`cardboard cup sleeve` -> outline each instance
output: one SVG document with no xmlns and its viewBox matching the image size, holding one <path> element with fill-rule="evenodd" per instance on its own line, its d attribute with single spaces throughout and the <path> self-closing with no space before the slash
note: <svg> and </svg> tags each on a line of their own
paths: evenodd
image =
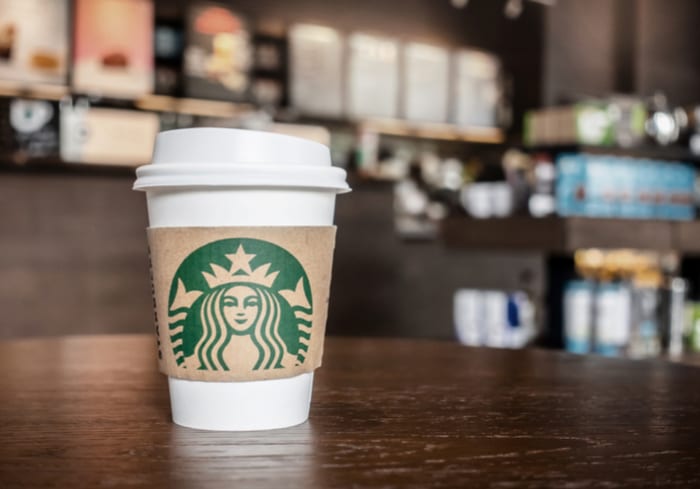
<svg viewBox="0 0 700 489">
<path fill-rule="evenodd" d="M 148 233 L 160 370 L 170 377 L 202 381 L 242 381 L 286 378 L 313 371 L 321 365 L 336 231 L 335 225 L 314 227 L 175 227 L 149 228 Z"/>
</svg>

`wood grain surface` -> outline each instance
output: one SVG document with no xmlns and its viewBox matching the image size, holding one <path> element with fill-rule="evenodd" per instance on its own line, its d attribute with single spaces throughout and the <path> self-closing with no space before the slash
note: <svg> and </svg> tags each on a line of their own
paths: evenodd
<svg viewBox="0 0 700 489">
<path fill-rule="evenodd" d="M 374 487 L 609 488 L 700 487 L 700 369 L 660 362 L 637 362 L 532 350 L 508 351 L 466 348 L 449 342 L 328 338 L 324 365 L 317 373 L 310 421 L 294 428 L 266 432 L 222 433 L 191 430 L 171 424 L 166 379 L 157 372 L 153 337 L 132 335 L 6 341 L 0 347 L 0 488 L 55 487 L 293 488 Z"/>
</svg>

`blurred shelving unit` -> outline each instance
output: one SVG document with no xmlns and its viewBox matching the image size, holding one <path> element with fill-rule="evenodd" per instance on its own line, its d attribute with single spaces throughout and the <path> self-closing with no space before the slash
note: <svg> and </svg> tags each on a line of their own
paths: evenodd
<svg viewBox="0 0 700 489">
<path fill-rule="evenodd" d="M 9 80 L 0 80 L 0 97 L 16 97 L 34 99 L 58 101 L 70 93 L 70 87 L 63 85 L 41 84 L 26 84 Z"/>
<path fill-rule="evenodd" d="M 633 147 L 607 146 L 579 145 L 571 144 L 573 145 L 533 146 L 522 146 L 521 149 L 531 154 L 538 153 L 546 153 L 554 155 L 565 153 L 584 153 L 598 155 L 606 155 L 659 160 L 679 161 L 700 164 L 700 155 L 693 154 L 687 147 L 676 144 L 665 146 L 647 144 Z"/>
<path fill-rule="evenodd" d="M 69 86 L 44 84 L 42 85 L 22 83 L 4 80 L 0 80 L 0 97 L 10 97 L 58 101 L 68 96 L 85 97 L 103 102 L 108 105 L 132 106 L 137 109 L 158 112 L 170 112 L 201 116 L 228 118 L 241 116 L 256 111 L 256 107 L 252 104 L 203 99 L 173 97 L 152 94 L 133 99 L 103 97 L 98 93 L 87 93 L 73 92 Z"/>
<path fill-rule="evenodd" d="M 256 115 L 268 121 L 269 130 L 294 135 L 304 132 L 305 136 L 328 144 L 330 137 L 327 128 L 342 130 L 360 137 L 364 134 L 373 133 L 382 136 L 403 137 L 417 140 L 486 145 L 499 145 L 504 143 L 506 138 L 502 129 L 487 127 L 461 127 L 453 124 L 443 123 L 416 122 L 400 119 L 388 119 L 366 118 L 361 119 L 341 118 L 336 119 L 312 118 L 282 111 L 275 115 L 261 114 L 262 108 L 250 103 L 178 97 L 151 94 L 135 98 L 120 98 L 104 97 L 98 93 L 83 93 L 72 91 L 69 86 L 25 84 L 0 80 L 0 97 L 55 101 L 73 98 L 85 98 L 96 107 L 116 108 L 151 112 L 176 114 L 233 121 L 255 120 Z M 132 163 L 123 166 L 84 163 L 78 164 L 62 161 L 58 156 L 36 160 L 16 155 L 0 155 L 0 167 L 17 171 L 55 172 L 64 169 L 69 172 L 90 173 L 93 166 L 100 173 L 123 173 L 125 168 L 130 174 L 138 164 Z M 384 179 L 384 177 L 365 172 L 362 177 L 372 179 Z M 320 126 L 311 136 L 312 126 Z"/>
<path fill-rule="evenodd" d="M 359 132 L 368 131 L 386 135 L 436 140 L 467 142 L 485 144 L 502 144 L 505 140 L 505 134 L 501 129 L 488 127 L 462 127 L 452 124 L 444 123 L 416 122 L 399 119 L 382 119 L 368 118 L 359 120 L 341 119 L 334 120 L 314 119 L 310 122 L 337 126 L 341 125 L 353 128 Z M 137 109 L 156 112 L 168 112 L 208 117 L 234 118 L 252 114 L 260 109 L 253 104 L 203 99 L 176 97 L 152 94 L 133 99 L 104 99 L 113 104 L 132 105 Z M 100 93 L 73 93 L 68 86 L 54 85 L 26 85 L 14 82 L 0 81 L 0 97 L 14 97 L 49 100 L 59 100 L 67 96 L 84 96 L 100 100 Z M 283 118 L 282 122 L 306 122 L 305 118 L 294 118 L 289 120 Z"/>
<path fill-rule="evenodd" d="M 356 122 L 358 130 L 374 132 L 379 134 L 397 136 L 450 141 L 457 141 L 488 144 L 502 144 L 505 140 L 504 132 L 500 128 L 482 127 L 461 127 L 456 125 L 443 123 L 414 122 L 398 119 L 367 119 Z"/>
<path fill-rule="evenodd" d="M 552 217 L 544 218 L 518 217 L 483 219 L 475 219 L 463 217 L 450 217 L 443 222 L 441 232 L 444 243 L 451 247 L 469 249 L 494 249 L 514 251 L 536 251 L 550 253 L 569 254 L 580 248 L 600 248 L 607 249 L 618 248 L 645 249 L 659 251 L 674 251 L 691 254 L 700 253 L 700 221 L 673 221 L 634 219 L 621 219 L 574 217 Z"/>
<path fill-rule="evenodd" d="M 695 259 L 700 255 L 700 220 L 686 221 L 573 217 L 549 217 L 545 218 L 519 217 L 476 219 L 456 215 L 443 220 L 439 233 L 445 247 L 466 251 L 485 251 L 534 253 L 544 256 L 546 280 L 546 292 L 544 297 L 547 313 L 542 345 L 559 348 L 563 347 L 563 292 L 568 281 L 576 277 L 574 254 L 576 250 L 589 248 L 606 249 L 630 249 L 676 253 L 679 257 Z M 698 356 L 690 356 L 676 360 L 685 363 L 698 362 Z"/>
<path fill-rule="evenodd" d="M 254 112 L 258 109 L 252 104 L 227 102 L 223 101 L 189 98 L 182 98 L 158 95 L 148 95 L 134 100 L 135 108 L 157 112 L 169 112 L 185 114 L 197 116 L 229 118 L 240 117 Z"/>
<path fill-rule="evenodd" d="M 94 175 L 97 176 L 120 177 L 126 177 L 133 178 L 136 167 L 141 165 L 137 163 L 126 165 L 95 163 L 82 163 L 68 162 L 63 160 L 58 157 L 33 158 L 26 160 L 18 159 L 17 155 L 0 155 L 0 172 L 11 173 L 48 174 L 54 174 L 84 176 Z M 145 164 L 148 162 L 144 162 L 140 164 Z"/>
</svg>

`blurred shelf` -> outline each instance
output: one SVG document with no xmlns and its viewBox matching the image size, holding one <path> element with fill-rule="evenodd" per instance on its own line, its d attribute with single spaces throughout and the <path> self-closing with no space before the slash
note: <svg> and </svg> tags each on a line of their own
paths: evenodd
<svg viewBox="0 0 700 489">
<path fill-rule="evenodd" d="M 627 156 L 627 157 L 666 160 L 680 161 L 692 163 L 700 163 L 700 155 L 693 154 L 687 147 L 678 145 L 662 146 L 658 146 L 646 145 L 635 147 L 626 148 L 613 146 L 597 146 L 572 144 L 570 145 L 545 145 L 523 146 L 522 149 L 531 153 L 541 152 L 558 154 L 559 153 L 584 153 L 600 155 Z"/>
<path fill-rule="evenodd" d="M 169 112 L 208 117 L 234 118 L 254 112 L 258 109 L 252 104 L 190 98 L 183 98 L 159 95 L 147 95 L 134 100 L 134 104 L 138 109 L 160 112 Z"/>
<path fill-rule="evenodd" d="M 676 246 L 680 251 L 693 254 L 700 254 L 700 221 L 687 221 L 674 223 L 674 238 Z"/>
<path fill-rule="evenodd" d="M 288 112 L 284 110 L 277 114 L 276 121 L 321 125 L 329 127 L 346 129 L 355 132 L 372 132 L 382 135 L 431 140 L 475 143 L 480 144 L 503 144 L 506 139 L 504 131 L 498 128 L 471 126 L 473 127 L 461 127 L 453 124 L 443 123 L 417 122 L 394 118 L 356 118 L 352 119 L 302 115 L 296 113 L 292 110 Z"/>
<path fill-rule="evenodd" d="M 447 246 L 470 249 L 486 250 L 525 251 L 568 254 L 580 248 L 627 248 L 666 251 L 676 251 L 689 254 L 700 254 L 700 221 L 675 221 L 587 218 L 583 217 L 553 217 L 540 219 L 529 217 L 517 217 L 486 219 L 474 219 L 463 217 L 451 217 L 442 222 L 441 233 L 443 241 Z"/>
<path fill-rule="evenodd" d="M 685 351 L 680 357 L 666 357 L 668 356 L 660 357 L 664 360 L 672 362 L 696 367 L 700 367 L 700 352 Z"/>
<path fill-rule="evenodd" d="M 427 139 L 468 142 L 488 144 L 502 144 L 505 140 L 505 136 L 502 130 L 498 128 L 482 127 L 462 127 L 445 123 L 431 123 L 415 122 L 398 119 L 364 119 L 357 122 L 357 130 L 375 132 L 379 134 Z"/>
<path fill-rule="evenodd" d="M 258 110 L 253 104 L 191 98 L 183 98 L 151 94 L 133 99 L 129 98 L 114 98 L 107 95 L 92 93 L 77 93 L 72 91 L 69 86 L 44 84 L 33 84 L 4 80 L 0 80 L 0 97 L 15 97 L 33 99 L 58 101 L 67 96 L 86 97 L 102 101 L 108 105 L 133 106 L 138 109 L 159 112 L 168 112 L 179 113 L 197 116 L 231 118 L 247 114 Z"/>
<path fill-rule="evenodd" d="M 261 109 L 254 104 L 250 103 L 176 97 L 151 94 L 133 99 L 115 98 L 103 94 L 75 93 L 68 86 L 58 85 L 42 85 L 0 80 L 0 97 L 16 97 L 47 100 L 61 100 L 64 96 L 86 97 L 96 100 L 100 104 L 158 112 L 165 112 L 207 117 L 217 117 L 227 119 L 239 117 L 254 113 Z M 311 118 L 311 122 L 328 126 L 345 126 L 356 131 L 369 131 L 384 135 L 433 140 L 464 142 L 484 144 L 502 144 L 505 140 L 505 133 L 500 128 L 480 127 L 462 127 L 451 124 L 442 123 L 415 122 L 399 119 L 383 119 L 371 118 L 354 120 L 346 119 L 327 119 Z M 288 120 L 283 114 L 278 121 L 295 123 L 308 122 L 306 117 L 295 117 Z"/>
<path fill-rule="evenodd" d="M 35 99 L 50 100 L 59 100 L 70 93 L 69 87 L 63 85 L 41 84 L 28 84 L 23 82 L 8 80 L 0 80 L 0 96 L 5 97 L 19 97 Z"/>
<path fill-rule="evenodd" d="M 79 176 L 83 175 L 88 176 L 114 176 L 135 178 L 135 168 L 140 165 L 134 164 L 125 165 L 109 164 L 97 164 L 64 162 L 58 156 L 41 158 L 35 158 L 25 161 L 19 161 L 10 157 L 0 155 L 0 173 L 50 174 L 69 175 Z"/>
</svg>

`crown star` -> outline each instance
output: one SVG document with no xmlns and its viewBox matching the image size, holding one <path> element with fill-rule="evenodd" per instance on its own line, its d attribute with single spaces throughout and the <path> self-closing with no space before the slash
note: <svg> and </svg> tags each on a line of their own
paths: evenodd
<svg viewBox="0 0 700 489">
<path fill-rule="evenodd" d="M 250 262 L 255 256 L 254 254 L 247 254 L 244 249 L 240 244 L 235 254 L 225 254 L 226 258 L 231 262 L 231 268 L 230 270 L 232 274 L 237 272 L 241 270 L 250 275 L 254 272 L 252 272 Z"/>
<path fill-rule="evenodd" d="M 270 263 L 266 263 L 252 270 L 250 263 L 257 255 L 246 253 L 242 245 L 239 245 L 236 253 L 225 255 L 232 265 L 227 269 L 214 263 L 210 264 L 211 272 L 201 272 L 210 288 L 232 283 L 254 283 L 268 287 L 272 286 L 279 273 L 278 270 L 268 274 Z"/>
</svg>

